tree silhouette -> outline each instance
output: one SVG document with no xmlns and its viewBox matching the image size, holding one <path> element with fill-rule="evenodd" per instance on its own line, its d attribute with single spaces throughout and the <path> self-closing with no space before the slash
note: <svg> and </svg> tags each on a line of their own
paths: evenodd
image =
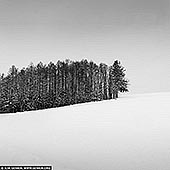
<svg viewBox="0 0 170 170">
<path fill-rule="evenodd" d="M 75 61 L 71 61 L 67 59 L 66 61 L 59 61 L 55 64 L 51 62 L 47 65 L 46 65 L 41 62 L 36 65 L 36 66 L 32 63 L 26 68 L 21 69 L 20 72 L 14 65 L 10 68 L 8 73 L 5 77 L 4 74 L 0 75 L 0 113 L 9 112 L 19 112 L 57 107 L 80 103 L 118 98 L 118 92 L 128 92 L 128 81 L 125 77 L 125 70 L 118 60 L 114 61 L 113 65 L 109 67 L 105 64 L 101 63 L 98 65 L 92 61 L 88 62 L 87 60 Z"/>
</svg>

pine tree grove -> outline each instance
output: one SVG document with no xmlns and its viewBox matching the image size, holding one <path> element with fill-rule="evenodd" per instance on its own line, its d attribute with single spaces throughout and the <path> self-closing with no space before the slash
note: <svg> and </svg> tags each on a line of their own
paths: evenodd
<svg viewBox="0 0 170 170">
<path fill-rule="evenodd" d="M 27 68 L 24 68 L 19 71 L 14 65 L 9 70 L 8 74 L 5 77 L 4 74 L 0 74 L 0 113 L 19 112 L 42 109 L 58 107 L 69 105 L 94 101 L 98 101 L 110 99 L 114 99 L 118 98 L 118 92 L 128 92 L 128 81 L 125 77 L 125 70 L 118 60 L 114 61 L 113 66 L 108 66 L 102 62 L 98 65 L 92 61 L 88 62 L 87 60 L 75 61 L 65 60 L 67 61 L 59 61 L 55 64 L 51 62 L 47 65 L 45 65 L 41 62 L 35 66 L 32 62 Z"/>
</svg>

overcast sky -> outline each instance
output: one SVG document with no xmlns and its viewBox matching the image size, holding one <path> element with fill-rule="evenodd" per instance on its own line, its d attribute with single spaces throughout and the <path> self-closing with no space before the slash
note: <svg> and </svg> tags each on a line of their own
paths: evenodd
<svg viewBox="0 0 170 170">
<path fill-rule="evenodd" d="M 130 87 L 131 93 L 140 93 L 151 92 L 170 91 L 170 0 L 0 0 L 0 72 L 6 73 L 13 64 L 20 68 L 25 67 L 31 62 L 36 64 L 40 61 L 47 64 L 50 61 L 64 60 L 67 58 L 74 60 L 88 59 L 98 63 L 102 62 L 111 65 L 115 59 L 120 60 L 127 70 L 127 77 L 130 81 Z"/>
</svg>

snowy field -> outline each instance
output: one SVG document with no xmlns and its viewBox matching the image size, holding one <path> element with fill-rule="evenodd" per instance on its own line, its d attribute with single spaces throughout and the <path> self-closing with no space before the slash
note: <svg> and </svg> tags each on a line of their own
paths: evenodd
<svg viewBox="0 0 170 170">
<path fill-rule="evenodd" d="M 170 92 L 167 93 L 162 93 L 135 95 L 122 95 L 119 99 L 115 100 L 96 102 L 76 105 L 59 108 L 13 114 L 6 114 L 0 115 L 0 165 L 52 165 L 55 170 L 170 170 Z"/>
</svg>

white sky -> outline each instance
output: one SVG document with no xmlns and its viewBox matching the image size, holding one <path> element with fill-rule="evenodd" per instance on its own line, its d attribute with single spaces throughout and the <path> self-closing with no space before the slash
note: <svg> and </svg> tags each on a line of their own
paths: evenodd
<svg viewBox="0 0 170 170">
<path fill-rule="evenodd" d="M 132 93 L 158 92 L 161 91 L 170 91 L 170 14 L 170 0 L 81 0 L 11 0 L 0 0 L 0 73 L 7 72 L 10 67 L 13 64 L 20 68 L 25 67 L 31 62 L 36 64 L 40 61 L 47 63 L 50 61 L 57 62 L 57 60 L 64 60 L 68 58 L 72 60 L 80 60 L 86 58 L 98 63 L 102 62 L 111 65 L 115 59 L 119 59 L 127 70 L 127 78 L 130 79 L 130 89 Z"/>
</svg>

